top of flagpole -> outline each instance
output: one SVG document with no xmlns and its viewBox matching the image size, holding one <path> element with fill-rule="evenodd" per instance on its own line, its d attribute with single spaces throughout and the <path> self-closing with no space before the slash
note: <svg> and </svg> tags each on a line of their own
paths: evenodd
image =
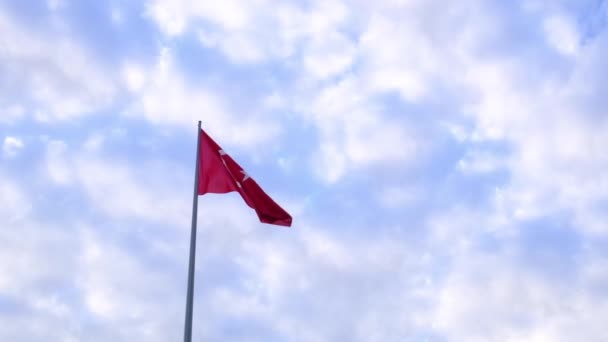
<svg viewBox="0 0 608 342">
<path fill-rule="evenodd" d="M 201 122 L 199 119 L 198 124 L 198 128 L 201 129 Z"/>
</svg>

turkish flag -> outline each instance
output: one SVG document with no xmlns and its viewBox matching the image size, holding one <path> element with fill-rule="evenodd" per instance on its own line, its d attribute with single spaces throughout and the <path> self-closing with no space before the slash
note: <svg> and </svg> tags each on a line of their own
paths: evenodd
<svg viewBox="0 0 608 342">
<path fill-rule="evenodd" d="M 272 198 L 268 196 L 254 180 L 208 135 L 202 129 L 200 133 L 199 150 L 199 168 L 198 195 L 202 195 L 208 193 L 226 193 L 236 191 L 240 194 L 249 207 L 255 210 L 261 222 L 290 227 L 292 222 L 292 217 L 275 202 Z"/>
</svg>

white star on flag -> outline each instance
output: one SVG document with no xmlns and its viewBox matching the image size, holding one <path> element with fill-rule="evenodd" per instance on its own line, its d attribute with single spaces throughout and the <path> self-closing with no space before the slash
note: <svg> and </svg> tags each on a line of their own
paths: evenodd
<svg viewBox="0 0 608 342">
<path fill-rule="evenodd" d="M 243 173 L 244 177 L 242 180 L 242 182 L 245 182 L 246 180 L 250 178 L 250 177 L 246 171 L 242 170 L 239 172 Z"/>
</svg>

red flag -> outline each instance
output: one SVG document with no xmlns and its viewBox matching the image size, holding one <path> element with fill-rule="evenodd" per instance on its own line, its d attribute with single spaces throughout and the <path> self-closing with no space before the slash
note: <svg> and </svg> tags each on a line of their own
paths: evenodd
<svg viewBox="0 0 608 342">
<path fill-rule="evenodd" d="M 255 210 L 261 222 L 266 223 L 290 227 L 292 222 L 292 217 L 261 189 L 261 187 L 212 139 L 201 129 L 200 142 L 198 195 L 202 195 L 208 193 L 226 193 L 236 191 L 240 194 L 249 207 Z"/>
</svg>

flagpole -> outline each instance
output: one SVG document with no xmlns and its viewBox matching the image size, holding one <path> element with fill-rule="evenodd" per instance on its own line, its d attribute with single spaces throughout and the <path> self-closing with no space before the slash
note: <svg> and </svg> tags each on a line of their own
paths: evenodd
<svg viewBox="0 0 608 342">
<path fill-rule="evenodd" d="M 199 173 L 200 151 L 201 125 L 201 121 L 198 121 L 198 128 L 197 151 L 196 158 L 195 177 L 193 202 L 192 217 L 192 221 L 190 241 L 189 266 L 188 271 L 187 299 L 186 306 L 184 336 L 184 342 L 192 342 L 192 329 L 194 286 L 196 243 L 197 223 L 198 201 L 198 187 Z"/>
</svg>

